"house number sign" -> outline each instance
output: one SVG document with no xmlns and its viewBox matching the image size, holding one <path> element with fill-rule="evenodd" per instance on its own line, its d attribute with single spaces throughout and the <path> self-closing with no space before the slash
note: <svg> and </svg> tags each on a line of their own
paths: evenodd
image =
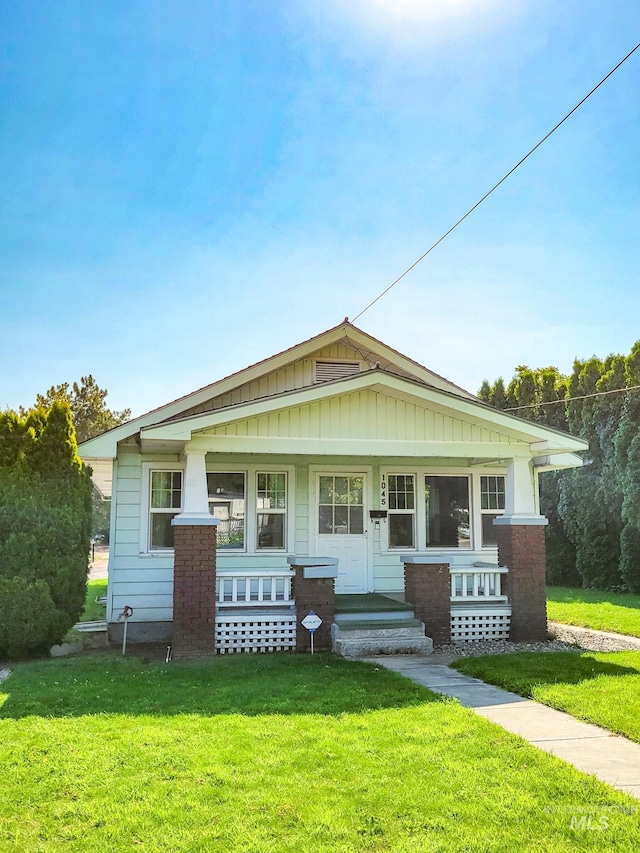
<svg viewBox="0 0 640 853">
<path fill-rule="evenodd" d="M 387 504 L 387 488 L 386 477 L 383 476 L 381 481 L 380 504 L 381 508 L 386 508 Z"/>
</svg>

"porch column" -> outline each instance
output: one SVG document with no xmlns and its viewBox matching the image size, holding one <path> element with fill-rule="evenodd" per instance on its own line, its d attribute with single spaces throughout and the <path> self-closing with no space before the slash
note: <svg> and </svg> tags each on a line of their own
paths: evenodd
<svg viewBox="0 0 640 853">
<path fill-rule="evenodd" d="M 312 609 L 322 620 L 322 623 L 316 632 L 314 638 L 314 650 L 319 651 L 330 651 L 332 647 L 331 627 L 335 620 L 335 582 L 338 560 L 334 558 L 310 558 L 293 556 L 286 559 L 296 575 L 292 578 L 292 594 L 295 601 L 297 626 L 296 635 L 296 652 L 308 653 L 310 648 L 309 632 L 300 624 Z"/>
<path fill-rule="evenodd" d="M 218 519 L 208 514 L 208 518 L 187 517 L 183 514 L 173 518 L 174 532 L 173 626 L 173 655 L 174 659 L 215 655 L 216 577 L 216 548 Z"/>
<path fill-rule="evenodd" d="M 412 556 L 402 556 L 404 566 L 405 600 L 414 606 L 415 618 L 424 623 L 426 636 L 431 638 L 434 644 L 448 644 L 451 639 L 451 595 L 450 564 L 442 562 L 441 558 L 431 558 L 427 556 Z"/>
<path fill-rule="evenodd" d="M 547 519 L 539 514 L 534 474 L 530 460 L 517 458 L 509 463 L 506 481 L 505 514 L 494 519 L 498 549 L 498 564 L 508 568 L 508 572 L 503 578 L 503 591 L 508 597 L 512 608 L 510 638 L 516 642 L 534 642 L 547 640 L 546 586 L 545 527 L 548 523 Z"/>
<path fill-rule="evenodd" d="M 187 517 L 192 518 L 206 516 L 210 516 L 207 481 L 206 476 L 206 465 L 205 461 L 206 451 L 202 450 L 193 450 L 185 448 L 184 456 L 185 462 L 183 493 L 183 509 L 180 517 Z"/>
<path fill-rule="evenodd" d="M 205 460 L 205 451 L 186 450 L 183 489 L 183 512 L 173 519 L 174 533 L 173 628 L 173 655 L 174 659 L 215 655 L 216 577 L 217 527 L 219 520 L 213 517 L 209 510 Z"/>
</svg>

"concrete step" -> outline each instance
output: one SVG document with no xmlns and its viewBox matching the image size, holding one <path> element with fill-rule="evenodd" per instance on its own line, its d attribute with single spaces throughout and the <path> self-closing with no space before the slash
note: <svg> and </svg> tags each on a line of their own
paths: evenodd
<svg viewBox="0 0 640 853">
<path fill-rule="evenodd" d="M 107 631 L 107 622 L 104 620 L 96 620 L 96 621 L 76 623 L 73 627 L 77 631 L 82 633 L 105 632 Z"/>
<path fill-rule="evenodd" d="M 387 625 L 373 625 L 369 622 L 362 622 L 360 626 L 350 624 L 347 629 L 335 623 L 332 626 L 332 651 L 346 657 L 355 657 L 379 654 L 389 654 L 430 653 L 433 649 L 433 641 L 425 635 L 424 624 L 416 620 L 407 620 L 409 624 Z"/>
<path fill-rule="evenodd" d="M 415 618 L 408 618 L 403 620 L 394 620 L 380 621 L 365 619 L 343 623 L 336 620 L 336 624 L 342 635 L 350 637 L 384 635 L 386 631 L 389 636 L 395 635 L 400 636 L 412 636 L 416 634 L 424 636 L 424 624 Z"/>
<path fill-rule="evenodd" d="M 413 609 L 407 608 L 408 609 L 389 611 L 375 610 L 363 612 L 340 613 L 336 613 L 335 618 L 336 623 L 340 625 L 345 625 L 351 622 L 369 621 L 370 622 L 387 622 L 404 621 L 415 618 Z"/>
</svg>

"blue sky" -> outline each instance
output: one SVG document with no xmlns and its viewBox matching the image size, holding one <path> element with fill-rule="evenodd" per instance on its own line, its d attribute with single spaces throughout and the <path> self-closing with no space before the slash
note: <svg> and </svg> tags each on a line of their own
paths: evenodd
<svg viewBox="0 0 640 853">
<path fill-rule="evenodd" d="M 109 405 L 141 413 L 352 317 L 404 270 L 492 185 L 640 40 L 640 4 L 635 0 L 353 0 L 235 0 L 16 2 L 0 8 L 0 407 L 26 405 L 49 386 L 90 373 L 109 391 Z M 627 351 L 640 336 L 640 49 L 532 158 L 447 240 L 356 324 L 472 392 L 484 378 L 509 377 L 518 363 L 570 370 L 573 358 Z"/>
</svg>

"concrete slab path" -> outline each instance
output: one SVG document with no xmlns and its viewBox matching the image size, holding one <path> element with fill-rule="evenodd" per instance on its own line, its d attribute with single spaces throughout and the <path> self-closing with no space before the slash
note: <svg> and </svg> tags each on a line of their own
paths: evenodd
<svg viewBox="0 0 640 853">
<path fill-rule="evenodd" d="M 567 714 L 488 684 L 447 667 L 453 658 L 449 655 L 368 656 L 367 661 L 385 666 L 438 693 L 456 698 L 464 705 L 487 719 L 524 738 L 535 746 L 561 758 L 612 786 L 640 799 L 640 745 L 593 725 L 582 722 Z"/>
</svg>

